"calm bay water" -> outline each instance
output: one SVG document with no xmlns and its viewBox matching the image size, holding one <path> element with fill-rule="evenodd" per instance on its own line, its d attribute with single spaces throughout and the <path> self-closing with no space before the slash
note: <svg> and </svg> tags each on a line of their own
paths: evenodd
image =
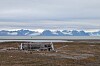
<svg viewBox="0 0 100 66">
<path fill-rule="evenodd" d="M 15 41 L 20 41 L 33 42 L 70 42 L 68 41 L 69 39 L 71 43 L 73 40 L 100 40 L 100 36 L 0 36 L 0 42 L 4 42 Z"/>
<path fill-rule="evenodd" d="M 15 41 L 19 41 L 32 42 L 74 42 L 72 41 L 59 40 L 0 40 L 0 42 L 8 42 Z"/>
</svg>

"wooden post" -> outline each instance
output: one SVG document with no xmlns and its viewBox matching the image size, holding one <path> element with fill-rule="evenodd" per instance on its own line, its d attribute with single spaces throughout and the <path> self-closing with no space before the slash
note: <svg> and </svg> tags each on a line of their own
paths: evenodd
<svg viewBox="0 0 100 66">
<path fill-rule="evenodd" d="M 22 51 L 23 47 L 23 44 L 21 43 L 20 48 Z"/>
<path fill-rule="evenodd" d="M 53 51 L 54 49 L 54 47 L 52 42 L 50 43 L 51 45 Z"/>
</svg>

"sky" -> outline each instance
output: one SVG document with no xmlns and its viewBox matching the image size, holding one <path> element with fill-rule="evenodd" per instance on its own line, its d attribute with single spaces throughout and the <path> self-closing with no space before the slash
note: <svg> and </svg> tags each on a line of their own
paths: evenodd
<svg viewBox="0 0 100 66">
<path fill-rule="evenodd" d="M 6 30 L 23 29 L 28 29 L 35 30 L 43 29 L 60 30 L 64 30 L 62 29 L 69 30 L 82 30 L 91 31 L 100 30 L 100 0 L 0 0 L 0 30 Z"/>
</svg>

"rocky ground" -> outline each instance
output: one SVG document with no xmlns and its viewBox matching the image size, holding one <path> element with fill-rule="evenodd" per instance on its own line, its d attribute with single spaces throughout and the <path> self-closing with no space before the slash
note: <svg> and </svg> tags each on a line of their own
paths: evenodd
<svg viewBox="0 0 100 66">
<path fill-rule="evenodd" d="M 0 43 L 0 66 L 100 66 L 100 43 L 96 43 L 80 42 L 70 42 L 68 43 L 69 42 L 65 43 L 54 43 L 55 51 L 50 52 L 46 51 L 24 51 L 18 50 L 18 45 L 19 47 L 20 42 L 6 42 L 4 43 Z"/>
</svg>

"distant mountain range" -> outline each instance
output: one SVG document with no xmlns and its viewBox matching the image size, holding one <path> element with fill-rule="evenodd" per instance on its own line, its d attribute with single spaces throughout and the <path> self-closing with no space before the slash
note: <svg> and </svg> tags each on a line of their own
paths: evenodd
<svg viewBox="0 0 100 66">
<path fill-rule="evenodd" d="M 90 32 L 80 31 L 74 30 L 70 31 L 66 30 L 60 31 L 56 30 L 58 31 L 45 30 L 42 32 L 36 31 L 26 30 L 20 29 L 22 30 L 13 31 L 1 30 L 0 32 L 0 36 L 100 36 L 100 31 L 94 32 Z"/>
</svg>

